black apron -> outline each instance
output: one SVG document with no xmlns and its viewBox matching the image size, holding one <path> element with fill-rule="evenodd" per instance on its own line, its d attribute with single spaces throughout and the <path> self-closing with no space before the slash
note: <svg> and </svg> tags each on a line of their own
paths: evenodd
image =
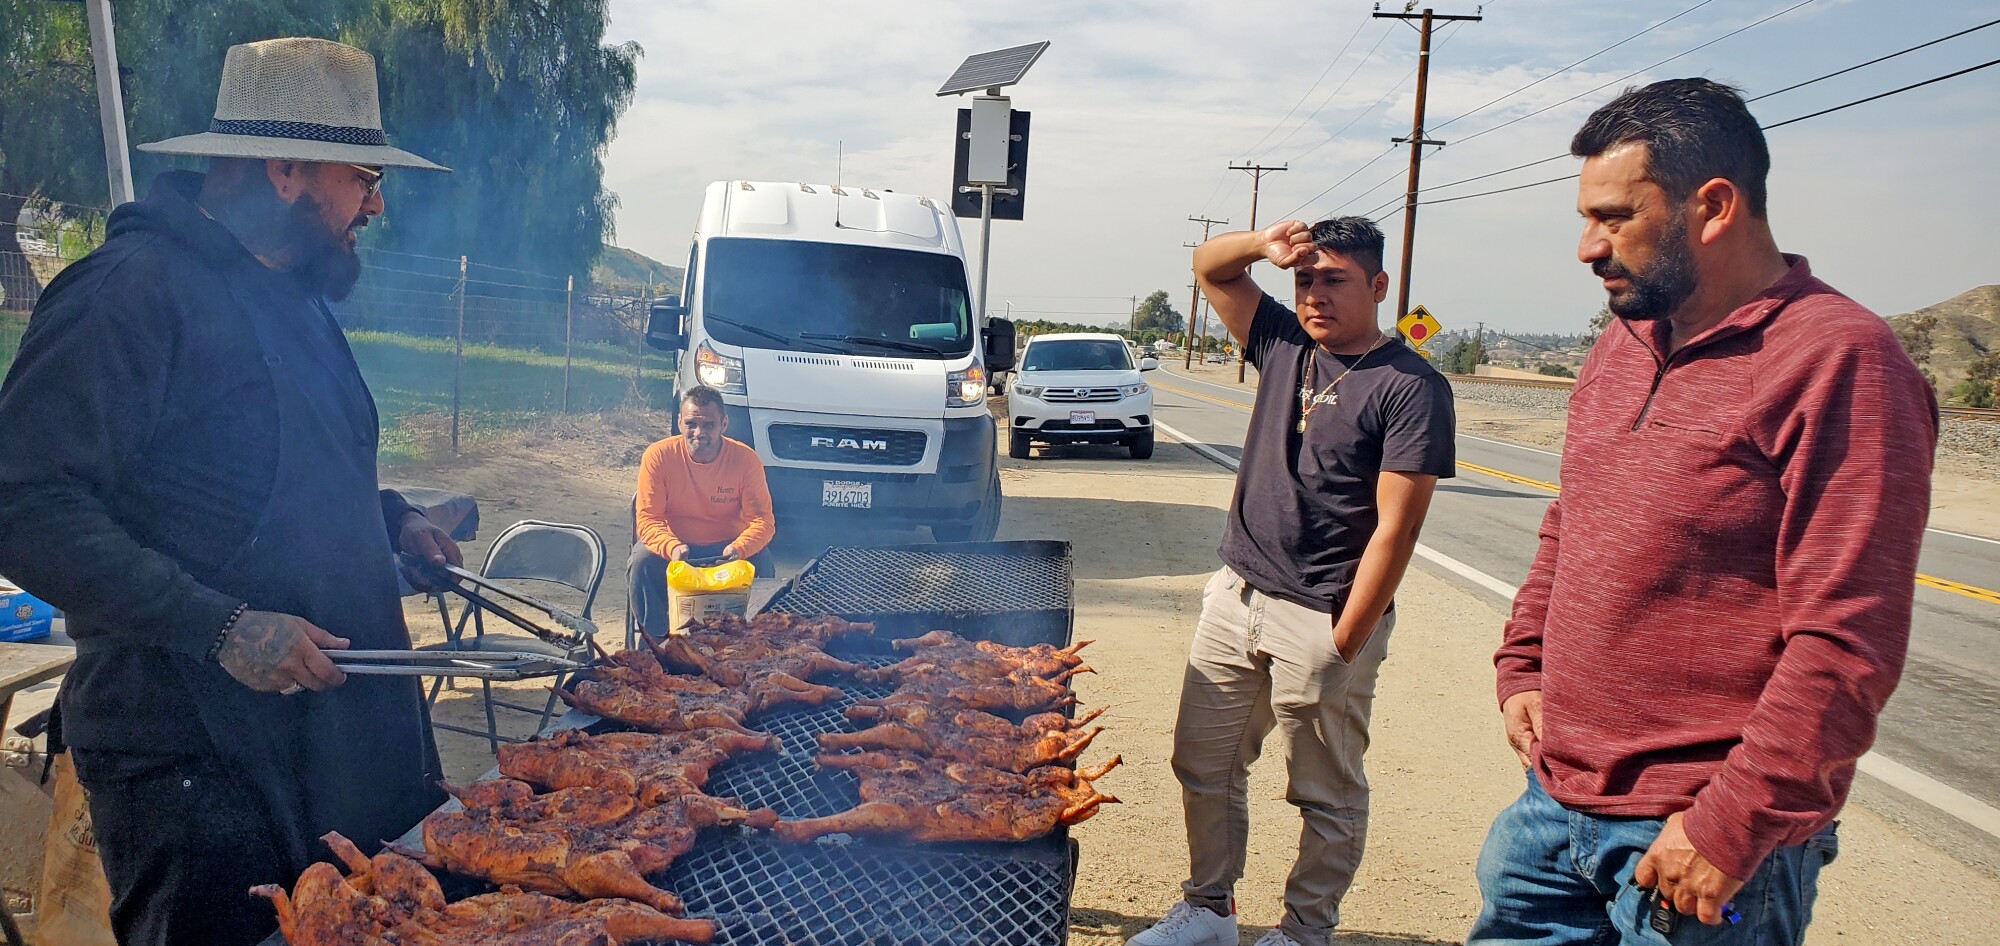
<svg viewBox="0 0 2000 946">
<path fill-rule="evenodd" d="M 409 649 L 392 550 L 384 524 L 375 465 L 379 422 L 372 399 L 339 326 L 323 302 L 304 295 L 286 276 L 254 264 L 234 266 L 226 278 L 246 331 L 254 333 L 270 376 L 279 417 L 279 457 L 270 497 L 249 540 L 213 573 L 192 575 L 210 588 L 248 602 L 252 609 L 297 615 L 362 649 Z M 236 681 L 216 662 L 165 661 L 196 701 L 200 719 L 221 761 L 253 787 L 265 810 L 244 815 L 265 819 L 288 877 L 329 856 L 318 836 L 336 830 L 367 850 L 398 836 L 443 801 L 440 765 L 417 678 L 355 675 L 333 690 L 286 696 L 256 692 Z"/>
</svg>

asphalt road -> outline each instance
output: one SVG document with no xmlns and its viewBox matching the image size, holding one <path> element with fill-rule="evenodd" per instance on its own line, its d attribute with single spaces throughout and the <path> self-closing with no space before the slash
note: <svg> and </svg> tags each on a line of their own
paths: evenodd
<svg viewBox="0 0 2000 946">
<path fill-rule="evenodd" d="M 2000 541 L 1933 530 L 1927 532 L 1919 572 L 1934 581 L 1919 583 L 1909 657 L 1899 689 L 1883 715 L 1874 754 L 1865 763 L 1853 800 L 1900 822 L 1986 872 L 2000 876 L 2000 704 L 2000 568 Z M 1420 559 L 1420 566 L 1497 600 L 1525 579 L 1536 545 L 1536 529 L 1558 483 L 1560 455 L 1551 451 L 1463 435 L 1458 440 L 1459 477 L 1441 482 L 1425 527 L 1423 544 L 1489 579 Z M 1226 383 L 1233 373 L 1201 380 L 1174 368 L 1152 374 L 1158 421 L 1219 454 L 1239 460 L 1253 394 L 1249 386 Z"/>
</svg>

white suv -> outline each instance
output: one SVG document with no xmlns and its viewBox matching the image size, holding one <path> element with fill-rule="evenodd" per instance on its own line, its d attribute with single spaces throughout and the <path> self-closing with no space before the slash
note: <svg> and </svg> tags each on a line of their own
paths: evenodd
<svg viewBox="0 0 2000 946">
<path fill-rule="evenodd" d="M 1134 460 L 1150 458 L 1154 447 L 1153 403 L 1149 385 L 1141 379 L 1140 372 L 1158 369 L 1158 360 L 1148 357 L 1135 364 L 1123 337 L 1107 334 L 1046 334 L 1030 339 L 1018 360 L 1017 373 L 1009 388 L 1009 413 L 1011 418 L 1010 457 L 1028 459 L 1032 444 L 1107 443 L 1127 445 Z"/>
</svg>

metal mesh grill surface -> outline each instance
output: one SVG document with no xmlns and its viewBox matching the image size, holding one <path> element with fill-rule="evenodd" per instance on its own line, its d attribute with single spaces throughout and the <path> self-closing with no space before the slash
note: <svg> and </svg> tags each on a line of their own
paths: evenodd
<svg viewBox="0 0 2000 946">
<path fill-rule="evenodd" d="M 1071 608 L 1071 562 L 1066 555 L 1012 555 L 970 551 L 933 552 L 904 549 L 831 548 L 771 601 L 767 610 L 803 614 L 889 614 L 903 612 L 988 613 L 1010 611 L 1062 611 Z"/>
<path fill-rule="evenodd" d="M 848 772 L 821 768 L 813 761 L 819 733 L 857 731 L 859 727 L 842 714 L 859 699 L 881 698 L 894 690 L 892 684 L 862 684 L 849 680 L 838 682 L 843 696 L 817 706 L 786 706 L 750 717 L 747 727 L 780 737 L 780 753 L 747 755 L 718 767 L 711 775 L 707 791 L 712 795 L 738 798 L 746 807 L 770 807 L 786 818 L 823 817 L 859 804 L 858 777 Z M 877 668 L 896 662 L 896 656 L 850 657 L 855 662 Z"/>
<path fill-rule="evenodd" d="M 1056 946 L 1065 940 L 1072 873 L 1069 841 L 1061 834 L 1025 844 L 926 846 L 830 839 L 789 846 L 764 835 L 740 835 L 700 847 L 675 862 L 663 881 L 687 900 L 690 914 L 715 918 L 720 928 L 718 942 L 727 946 L 948 946 Z"/>
</svg>

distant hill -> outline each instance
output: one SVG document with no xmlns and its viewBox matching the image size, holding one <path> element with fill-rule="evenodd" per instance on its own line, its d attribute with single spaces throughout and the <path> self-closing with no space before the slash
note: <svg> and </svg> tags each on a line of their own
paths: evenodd
<svg viewBox="0 0 2000 946">
<path fill-rule="evenodd" d="M 606 244 L 602 254 L 592 272 L 592 279 L 598 289 L 622 292 L 644 292 L 651 282 L 655 292 L 661 295 L 680 292 L 685 267 L 667 265 L 631 250 Z"/>
<path fill-rule="evenodd" d="M 1928 314 L 1936 317 L 1937 324 L 1934 330 L 1931 369 L 1937 378 L 1940 391 L 1949 392 L 1965 375 L 1972 360 L 2000 347 L 2000 285 L 1987 285 L 1970 290 L 1951 299 L 1913 312 L 1889 317 L 1888 321 L 1901 332 L 1917 316 Z"/>
</svg>

